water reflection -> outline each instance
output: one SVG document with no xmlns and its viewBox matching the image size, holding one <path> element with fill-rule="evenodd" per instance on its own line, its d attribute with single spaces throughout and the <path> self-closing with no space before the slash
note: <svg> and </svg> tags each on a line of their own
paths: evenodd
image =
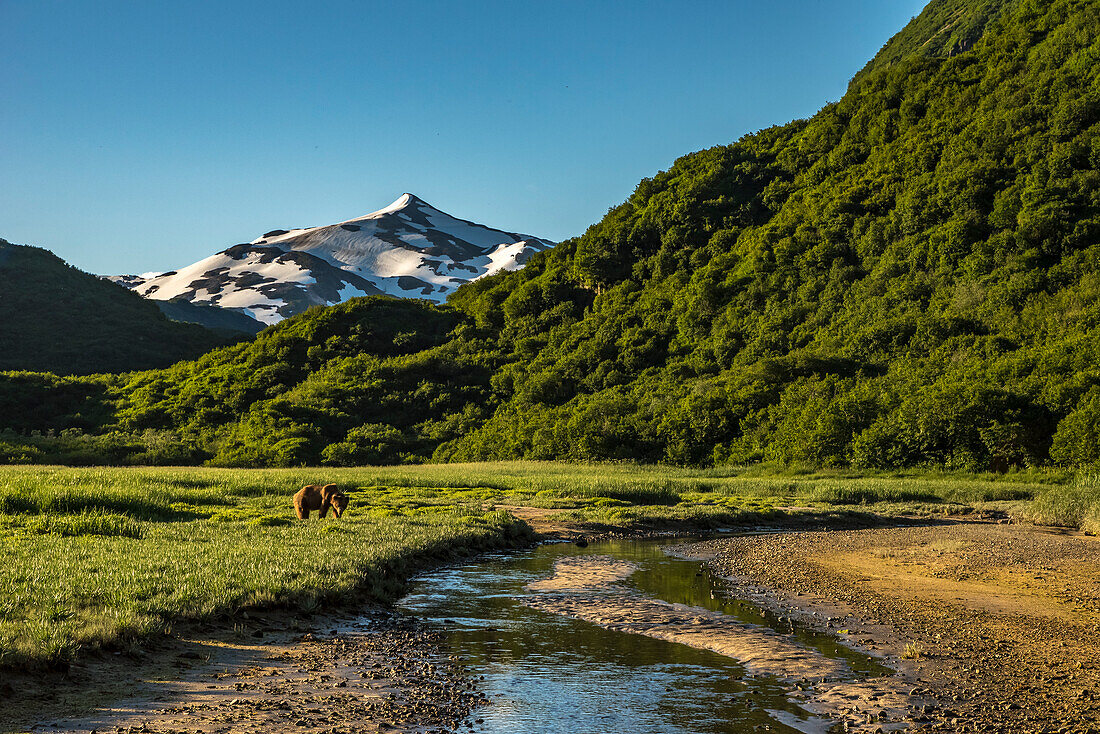
<svg viewBox="0 0 1100 734">
<path fill-rule="evenodd" d="M 640 568 L 625 582 L 643 594 L 673 602 L 705 607 L 754 624 L 771 623 L 751 606 L 721 598 L 706 575 L 697 575 L 700 563 L 665 555 L 656 541 L 614 541 L 581 548 L 566 544 L 546 545 L 525 553 L 498 556 L 433 574 L 419 581 L 401 604 L 405 610 L 440 624 L 446 632 L 451 653 L 460 656 L 473 674 L 485 677 L 480 686 L 492 702 L 474 715 L 484 720 L 475 730 L 505 734 L 626 732 L 672 734 L 769 731 L 773 732 L 826 731 L 829 722 L 813 718 L 786 698 L 786 686 L 768 677 L 752 677 L 734 660 L 709 651 L 612 630 L 523 606 L 518 600 L 526 584 L 550 576 L 556 559 L 573 555 L 609 555 L 635 562 Z M 796 638 L 826 655 L 846 660 L 854 670 L 864 674 L 882 672 L 828 637 L 797 629 Z"/>
</svg>

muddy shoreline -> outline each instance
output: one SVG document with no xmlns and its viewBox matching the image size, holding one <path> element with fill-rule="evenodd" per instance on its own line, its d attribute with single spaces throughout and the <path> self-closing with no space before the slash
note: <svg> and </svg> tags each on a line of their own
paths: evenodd
<svg viewBox="0 0 1100 734">
<path fill-rule="evenodd" d="M 1051 533 L 1031 526 L 959 523 L 924 527 L 796 532 L 731 537 L 678 546 L 675 551 L 702 559 L 709 572 L 722 579 L 730 594 L 839 637 L 851 646 L 885 658 L 898 668 L 913 697 L 906 714 L 907 731 L 1010 732 L 1098 732 L 1100 722 L 1100 541 L 1078 535 Z M 836 702 L 852 727 L 866 727 L 874 701 Z"/>
<path fill-rule="evenodd" d="M 74 668 L 65 676 L 7 676 L 0 685 L 5 690 L 0 732 L 158 732 L 162 734 L 212 734 L 216 732 L 292 731 L 340 734 L 359 732 L 455 732 L 485 700 L 460 662 L 444 655 L 438 633 L 406 615 L 375 607 L 352 617 L 323 616 L 305 623 L 281 614 L 255 615 L 233 626 L 204 625 L 157 643 L 134 655 L 108 656 Z"/>
</svg>

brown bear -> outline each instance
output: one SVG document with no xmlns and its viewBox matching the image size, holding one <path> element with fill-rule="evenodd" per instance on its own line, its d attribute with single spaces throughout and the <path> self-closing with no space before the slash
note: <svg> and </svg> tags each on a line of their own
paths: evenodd
<svg viewBox="0 0 1100 734">
<path fill-rule="evenodd" d="M 307 485 L 295 494 L 293 500 L 298 518 L 303 519 L 309 519 L 311 511 L 318 510 L 320 519 L 326 517 L 328 508 L 331 507 L 335 517 L 339 518 L 348 505 L 349 499 L 347 495 L 337 489 L 335 483 L 325 485 Z"/>
</svg>

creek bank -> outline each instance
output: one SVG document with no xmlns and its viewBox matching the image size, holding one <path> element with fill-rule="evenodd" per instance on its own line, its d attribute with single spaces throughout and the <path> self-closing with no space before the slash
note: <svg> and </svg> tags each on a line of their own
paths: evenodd
<svg viewBox="0 0 1100 734">
<path fill-rule="evenodd" d="M 707 570 L 724 581 L 729 594 L 841 637 L 850 644 L 894 662 L 917 698 L 907 713 L 911 731 L 1004 732 L 1098 732 L 1100 723 L 1100 541 L 1079 535 L 1054 533 L 1030 526 L 981 523 L 955 523 L 923 527 L 791 532 L 730 537 L 677 546 L 673 551 L 704 560 Z M 853 702 L 839 702 L 852 723 L 865 723 L 865 712 Z"/>
<path fill-rule="evenodd" d="M 317 604 L 310 613 L 260 607 L 226 613 L 211 621 L 167 620 L 165 634 L 105 646 L 52 670 L 27 672 L 0 666 L 0 733 L 34 731 L 147 731 L 204 733 L 248 729 L 247 721 L 259 722 L 258 730 L 277 728 L 290 721 L 296 731 L 307 731 L 315 719 L 320 731 L 451 731 L 480 700 L 457 695 L 462 691 L 477 691 L 459 667 L 440 658 L 439 632 L 378 603 L 394 601 L 407 591 L 412 577 L 485 552 L 525 548 L 536 544 L 536 536 L 525 522 L 512 522 L 499 534 L 469 545 L 453 544 L 411 554 L 364 576 L 362 588 L 351 598 Z M 367 705 L 338 703 L 346 688 L 332 673 L 307 681 L 301 669 L 303 665 L 326 665 L 375 680 L 375 663 L 394 670 L 392 684 Z M 317 633 L 334 628 L 342 641 L 331 646 L 323 644 Z M 404 665 L 405 661 L 433 661 L 428 675 Z M 249 694 L 219 697 L 213 691 L 227 691 L 226 685 Z M 325 704 L 346 711 L 324 713 Z M 350 619 L 367 624 L 347 628 Z M 260 671 L 273 671 L 268 681 Z M 173 702 L 177 710 L 168 711 L 167 702 Z M 230 728 L 225 722 L 240 720 Z"/>
<path fill-rule="evenodd" d="M 65 685 L 80 688 L 82 701 L 72 695 L 53 695 L 41 679 L 22 679 L 22 695 L 6 700 L 0 731 L 151 732 L 163 734 L 286 731 L 350 734 L 357 732 L 454 732 L 485 699 L 459 661 L 448 658 L 440 647 L 440 633 L 405 615 L 378 608 L 354 618 L 319 617 L 307 625 L 280 615 L 253 616 L 247 623 L 207 630 L 200 638 L 181 637 L 161 643 L 128 661 L 93 663 L 73 671 Z M 64 709 L 81 708 L 94 707 L 94 713 L 65 717 Z"/>
<path fill-rule="evenodd" d="M 739 515 L 729 522 L 721 522 L 714 518 L 680 518 L 642 519 L 624 524 L 610 524 L 561 518 L 568 510 L 504 504 L 497 504 L 488 509 L 506 511 L 532 528 L 542 542 L 589 542 L 610 540 L 702 537 L 721 532 L 787 531 L 843 528 L 854 529 L 935 524 L 948 521 L 937 517 L 906 515 L 887 515 L 855 510 L 824 510 L 812 507 L 779 507 L 772 512 L 755 515 Z"/>
</svg>

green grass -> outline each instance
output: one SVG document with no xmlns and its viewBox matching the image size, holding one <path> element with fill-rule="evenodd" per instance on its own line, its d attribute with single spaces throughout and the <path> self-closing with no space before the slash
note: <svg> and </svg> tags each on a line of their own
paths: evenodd
<svg viewBox="0 0 1100 734">
<path fill-rule="evenodd" d="M 1026 509 L 1023 514 L 1028 520 L 1040 524 L 1081 529 L 1095 535 L 1100 533 L 1100 475 L 1092 472 L 1083 472 L 1071 483 L 1053 488 L 1039 495 Z"/>
<path fill-rule="evenodd" d="M 483 549 L 515 545 L 529 538 L 529 530 L 503 513 L 486 511 L 462 492 L 370 487 L 362 472 L 271 470 L 10 468 L 0 469 L 0 623 L 0 667 L 47 667 L 64 663 L 98 648 L 128 646 L 169 629 L 175 621 L 227 618 L 247 609 L 286 608 L 308 613 L 334 605 L 393 598 L 409 575 L 429 562 Z M 334 480 L 352 492 L 353 506 L 340 521 L 297 521 L 289 498 L 302 484 Z"/>
<path fill-rule="evenodd" d="M 1045 474 L 974 476 L 936 473 L 872 474 L 727 468 L 702 470 L 620 464 L 588 465 L 530 462 L 353 468 L 349 469 L 244 470 L 197 468 L 100 468 L 0 467 L 0 550 L 5 560 L 0 576 L 0 667 L 43 667 L 60 664 L 103 647 L 124 647 L 165 631 L 180 620 L 228 619 L 244 610 L 282 608 L 308 614 L 330 606 L 393 599 L 411 573 L 434 562 L 483 549 L 514 546 L 530 539 L 529 529 L 493 506 L 526 505 L 558 509 L 557 518 L 594 526 L 721 526 L 762 523 L 783 524 L 809 516 L 845 519 L 862 513 L 952 515 L 995 506 L 1039 521 L 1100 530 L 1100 480 Z M 353 498 L 343 519 L 303 522 L 295 519 L 290 498 L 303 484 L 335 482 Z"/>
</svg>

